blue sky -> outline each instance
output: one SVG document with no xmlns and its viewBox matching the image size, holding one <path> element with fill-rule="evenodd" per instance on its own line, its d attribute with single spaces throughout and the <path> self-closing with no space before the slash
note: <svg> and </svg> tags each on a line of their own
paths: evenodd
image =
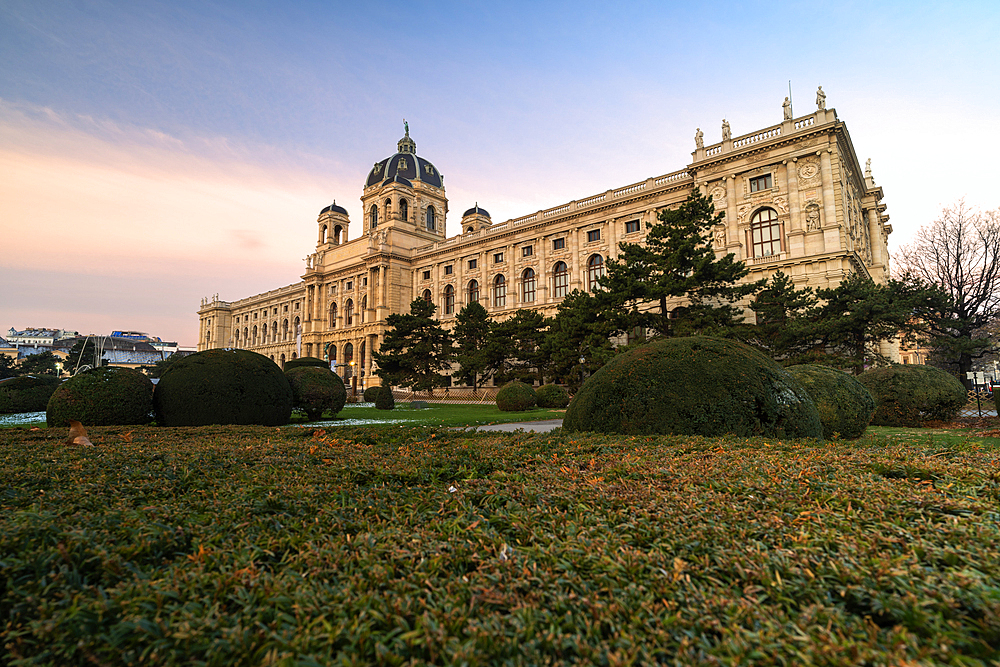
<svg viewBox="0 0 1000 667">
<path fill-rule="evenodd" d="M 1000 116 L 1000 4 L 995 2 L 893 3 L 599 3 L 76 2 L 0 0 L 0 232 L 5 240 L 0 258 L 0 328 L 42 325 L 105 333 L 115 328 L 138 329 L 194 345 L 200 298 L 214 293 L 231 300 L 296 282 L 315 243 L 315 215 L 334 198 L 351 212 L 353 238 L 358 233 L 362 182 L 373 162 L 393 153 L 406 117 L 420 153 L 445 173 L 451 209 L 449 234 L 461 211 L 477 202 L 500 221 L 682 168 L 689 162 L 696 126 L 714 143 L 724 116 L 738 135 L 778 123 L 790 79 L 797 116 L 810 112 L 819 83 L 851 133 L 860 159 L 872 158 L 874 178 L 885 190 L 894 248 L 961 196 L 979 208 L 995 208 Z"/>
</svg>

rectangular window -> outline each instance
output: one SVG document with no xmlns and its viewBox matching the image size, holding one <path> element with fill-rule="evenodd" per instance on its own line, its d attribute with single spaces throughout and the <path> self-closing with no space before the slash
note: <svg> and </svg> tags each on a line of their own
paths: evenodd
<svg viewBox="0 0 1000 667">
<path fill-rule="evenodd" d="M 422 274 L 422 279 L 425 280 L 430 280 L 431 278 L 431 271 L 429 270 L 424 270 Z"/>
<path fill-rule="evenodd" d="M 446 265 L 444 271 L 446 276 L 447 275 L 452 275 L 453 273 L 453 265 Z"/>
<path fill-rule="evenodd" d="M 559 238 L 553 240 L 553 250 L 560 250 L 565 248 L 565 238 Z"/>
<path fill-rule="evenodd" d="M 353 288 L 353 283 L 352 281 L 348 281 L 346 284 L 346 290 L 352 290 Z"/>
<path fill-rule="evenodd" d="M 596 230 L 591 230 L 587 232 L 587 242 L 593 242 L 601 240 L 601 229 L 594 229 Z"/>
<path fill-rule="evenodd" d="M 504 259 L 504 256 L 502 252 L 498 253 L 493 254 L 493 260 L 495 264 L 503 263 Z"/>
<path fill-rule="evenodd" d="M 633 220 L 625 222 L 625 233 L 632 233 L 640 231 L 640 220 Z"/>
<path fill-rule="evenodd" d="M 756 192 L 766 190 L 772 188 L 772 178 L 771 174 L 766 174 L 762 176 L 756 177 L 750 179 L 750 192 Z"/>
<path fill-rule="evenodd" d="M 478 268 L 477 267 L 477 259 L 470 259 L 468 262 L 468 267 L 470 270 Z"/>
<path fill-rule="evenodd" d="M 522 249 L 522 257 L 527 257 L 532 255 L 533 253 L 533 246 L 529 245 L 530 246 L 524 246 Z"/>
<path fill-rule="evenodd" d="M 362 286 L 367 286 L 368 282 L 368 281 L 367 277 L 363 277 L 362 280 Z"/>
</svg>

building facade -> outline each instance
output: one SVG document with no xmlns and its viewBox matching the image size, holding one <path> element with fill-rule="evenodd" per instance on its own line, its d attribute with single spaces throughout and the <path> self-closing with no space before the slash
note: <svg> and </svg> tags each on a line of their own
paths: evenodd
<svg viewBox="0 0 1000 667">
<path fill-rule="evenodd" d="M 322 209 L 317 220 L 317 245 L 307 259 L 301 282 L 236 301 L 222 301 L 216 295 L 201 302 L 198 350 L 229 347 L 251 349 L 281 363 L 301 355 L 327 358 L 344 377 L 371 378 L 371 351 L 379 349 L 389 313 L 408 312 L 410 301 L 421 296 L 437 304 L 436 317 L 449 327 L 464 304 L 478 300 L 495 319 L 503 319 L 521 307 L 553 315 L 564 297 L 574 289 L 592 290 L 608 259 L 617 257 L 619 242 L 641 242 L 662 209 L 678 205 L 697 188 L 724 214 L 724 222 L 713 229 L 713 246 L 720 256 L 731 252 L 751 269 L 747 280 L 758 280 L 781 270 L 792 278 L 796 287 L 834 287 L 852 273 L 862 273 L 882 283 L 888 275 L 887 238 L 891 232 L 881 190 L 870 176 L 870 159 L 862 168 L 846 127 L 819 90 L 815 112 L 793 119 L 786 100 L 782 123 L 734 138 L 724 120 L 721 142 L 705 146 L 701 129 L 697 130 L 692 161 L 682 169 L 496 224 L 478 203 L 462 213 L 460 234 L 445 238 L 449 206 L 442 175 L 433 164 L 418 155 L 407 128 L 393 155 L 376 162 L 366 179 L 362 193 L 363 219 L 352 224 L 345 209 L 335 203 Z M 350 225 L 361 226 L 361 237 L 347 241 Z"/>
</svg>

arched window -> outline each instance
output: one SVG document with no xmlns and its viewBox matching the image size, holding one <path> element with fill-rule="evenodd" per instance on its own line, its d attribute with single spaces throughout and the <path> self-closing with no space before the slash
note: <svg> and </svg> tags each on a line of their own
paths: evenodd
<svg viewBox="0 0 1000 667">
<path fill-rule="evenodd" d="M 428 206 L 426 213 L 426 229 L 431 231 L 435 230 L 435 210 L 433 206 Z"/>
<path fill-rule="evenodd" d="M 568 292 L 568 281 L 569 276 L 567 263 L 559 261 L 554 268 L 554 297 L 565 297 Z"/>
<path fill-rule="evenodd" d="M 370 208 L 369 215 L 369 224 L 370 228 L 376 228 L 378 224 L 378 208 L 376 204 L 372 204 Z"/>
<path fill-rule="evenodd" d="M 244 327 L 243 333 L 243 337 L 244 345 L 249 345 L 249 331 L 247 327 Z"/>
<path fill-rule="evenodd" d="M 253 345 L 257 345 L 258 337 L 258 327 L 255 325 L 252 330 L 252 343 Z"/>
<path fill-rule="evenodd" d="M 326 243 L 328 239 L 328 230 L 327 225 L 323 225 L 321 231 L 320 243 Z"/>
<path fill-rule="evenodd" d="M 331 367 L 335 369 L 337 360 L 337 346 L 331 343 L 327 351 L 328 360 Z"/>
<path fill-rule="evenodd" d="M 399 204 L 399 211 L 400 219 L 404 221 L 408 221 L 408 202 L 405 198 L 401 198 Z"/>
<path fill-rule="evenodd" d="M 493 287 L 493 303 L 494 307 L 499 308 L 505 307 L 506 297 L 506 282 L 503 275 L 497 275 L 494 280 Z"/>
<path fill-rule="evenodd" d="M 590 257 L 587 262 L 588 272 L 588 291 L 594 291 L 598 286 L 598 279 L 604 275 L 604 265 L 603 256 L 596 254 Z"/>
<path fill-rule="evenodd" d="M 778 216 L 775 210 L 770 208 L 764 208 L 754 214 L 751 219 L 750 229 L 752 257 L 763 257 L 781 253 L 781 224 L 778 220 Z"/>
<path fill-rule="evenodd" d="M 455 291 L 453 285 L 447 285 L 444 290 L 444 314 L 453 314 L 455 305 Z"/>
<path fill-rule="evenodd" d="M 471 225 L 467 230 L 468 233 L 472 233 L 474 230 L 474 229 Z"/>
<path fill-rule="evenodd" d="M 333 243 L 339 245 L 341 242 L 341 237 L 343 229 L 340 225 L 336 225 L 334 229 L 333 238 Z"/>
<path fill-rule="evenodd" d="M 297 358 L 297 353 L 293 352 L 291 356 L 292 361 L 293 360 Z"/>
<path fill-rule="evenodd" d="M 345 326 L 353 326 L 353 309 L 353 300 L 348 299 L 345 304 Z"/>
<path fill-rule="evenodd" d="M 234 347 L 239 347 L 240 337 L 240 333 L 239 329 L 235 329 L 234 332 Z"/>
<path fill-rule="evenodd" d="M 480 291 L 479 284 L 477 280 L 471 280 L 468 285 L 468 303 L 475 303 L 479 301 Z"/>
<path fill-rule="evenodd" d="M 423 300 L 429 303 L 432 302 L 432 295 L 429 289 L 425 289 L 422 295 Z"/>
<path fill-rule="evenodd" d="M 368 307 L 367 296 L 363 296 L 361 300 L 360 307 L 359 318 L 362 323 L 365 321 L 366 313 Z"/>
<path fill-rule="evenodd" d="M 391 199 L 387 198 L 384 203 L 384 220 L 390 220 L 391 216 Z"/>
<path fill-rule="evenodd" d="M 364 375 L 364 371 L 366 367 L 366 346 L 365 342 L 361 342 L 359 346 L 359 354 L 358 367 L 360 370 L 362 375 Z"/>
<path fill-rule="evenodd" d="M 284 319 L 282 323 L 282 340 L 284 341 L 288 340 L 289 334 L 289 323 L 288 319 Z"/>
<path fill-rule="evenodd" d="M 336 328 L 337 310 L 337 303 L 331 303 L 329 310 L 329 328 L 332 329 Z"/>
<path fill-rule="evenodd" d="M 272 322 L 271 331 L 272 335 L 271 336 L 272 342 L 278 342 L 278 325 L 277 321 Z"/>
<path fill-rule="evenodd" d="M 522 277 L 522 302 L 532 302 L 535 300 L 536 288 L 536 276 L 534 270 L 530 268 L 523 270 Z"/>
<path fill-rule="evenodd" d="M 300 318 L 295 316 L 293 323 L 292 335 L 296 337 L 299 335 L 300 329 Z"/>
<path fill-rule="evenodd" d="M 279 360 L 280 358 L 280 368 L 284 368 L 285 363 L 286 359 L 285 354 L 281 354 Z"/>
</svg>

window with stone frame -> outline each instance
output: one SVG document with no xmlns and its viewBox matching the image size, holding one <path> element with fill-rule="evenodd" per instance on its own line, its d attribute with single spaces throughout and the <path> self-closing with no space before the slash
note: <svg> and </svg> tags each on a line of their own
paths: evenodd
<svg viewBox="0 0 1000 667">
<path fill-rule="evenodd" d="M 522 302 L 535 302 L 537 280 L 534 269 L 528 268 L 522 272 Z"/>
<path fill-rule="evenodd" d="M 625 234 L 634 233 L 640 231 L 640 221 L 637 219 L 633 220 L 627 221 L 625 223 Z"/>
<path fill-rule="evenodd" d="M 759 176 L 750 178 L 749 183 L 751 192 L 755 192 L 769 190 L 772 188 L 772 175 L 769 173 Z"/>
<path fill-rule="evenodd" d="M 565 248 L 565 237 L 560 237 L 562 238 L 553 239 L 553 250 L 560 250 Z"/>
<path fill-rule="evenodd" d="M 443 298 L 444 314 L 449 315 L 454 313 L 455 303 L 455 291 L 453 285 L 447 285 L 444 290 Z"/>
<path fill-rule="evenodd" d="M 598 279 L 604 275 L 604 261 L 602 255 L 596 254 L 590 257 L 587 262 L 588 272 L 588 290 L 593 291 L 597 289 L 598 285 Z"/>
<path fill-rule="evenodd" d="M 522 257 L 527 257 L 533 255 L 533 245 L 522 246 Z"/>
<path fill-rule="evenodd" d="M 506 304 L 506 283 L 504 275 L 497 275 L 494 280 L 493 285 L 493 304 L 495 308 L 503 308 Z"/>
<path fill-rule="evenodd" d="M 467 299 L 468 303 L 478 303 L 480 296 L 480 291 L 479 284 L 477 280 L 471 280 L 468 285 L 467 295 Z"/>
<path fill-rule="evenodd" d="M 601 239 L 601 229 L 596 229 L 594 230 L 589 230 L 587 233 L 587 242 L 595 242 Z"/>
<path fill-rule="evenodd" d="M 749 231 L 750 235 L 752 257 L 764 257 L 778 254 L 782 251 L 781 242 L 781 230 L 782 226 L 774 209 L 770 208 L 763 208 L 755 213 L 751 218 Z"/>
<path fill-rule="evenodd" d="M 553 276 L 554 297 L 559 298 L 567 296 L 568 292 L 569 275 L 567 263 L 561 261 L 555 264 Z"/>
</svg>

